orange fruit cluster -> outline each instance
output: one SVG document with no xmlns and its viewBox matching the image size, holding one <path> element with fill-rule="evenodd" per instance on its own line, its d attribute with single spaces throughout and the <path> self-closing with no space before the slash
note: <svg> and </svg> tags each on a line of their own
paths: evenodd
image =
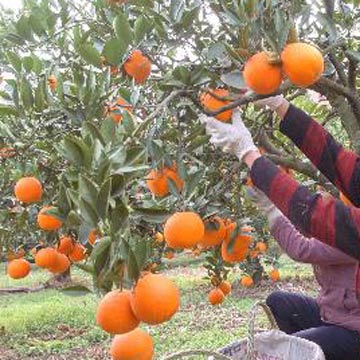
<svg viewBox="0 0 360 360">
<path fill-rule="evenodd" d="M 320 51 L 315 47 L 309 44 L 298 42 L 286 45 L 279 57 L 272 59 L 273 55 L 266 52 L 261 52 L 254 55 L 246 62 L 243 73 L 244 79 L 248 87 L 258 94 L 267 95 L 271 94 L 277 90 L 281 84 L 283 77 L 287 77 L 294 85 L 301 87 L 308 87 L 318 81 L 324 70 L 324 60 Z"/>
<path fill-rule="evenodd" d="M 217 111 L 231 102 L 230 100 L 224 99 L 229 97 L 229 91 L 225 89 L 219 88 L 217 89 L 212 89 L 208 92 L 204 93 L 200 95 L 200 102 L 206 111 Z M 221 121 L 226 122 L 230 122 L 232 115 L 232 110 L 226 110 L 215 116 L 215 118 Z"/>
<path fill-rule="evenodd" d="M 230 283 L 227 281 L 222 281 L 218 286 L 210 291 L 208 295 L 208 300 L 211 305 L 220 305 L 224 300 L 226 296 L 230 294 L 232 288 Z"/>
<path fill-rule="evenodd" d="M 145 82 L 150 75 L 151 71 L 151 63 L 148 57 L 143 54 L 140 50 L 134 50 L 124 64 L 124 70 L 128 76 L 134 79 L 137 84 L 141 84 Z"/>
<path fill-rule="evenodd" d="M 142 322 L 152 325 L 160 324 L 167 321 L 178 311 L 180 304 L 180 294 L 178 289 L 174 283 L 163 275 L 157 274 L 147 273 L 140 278 L 132 291 L 124 290 L 123 291 L 115 290 L 108 293 L 99 303 L 96 314 L 96 322 L 103 330 L 111 334 L 115 335 L 110 349 L 110 353 L 113 359 L 123 360 L 138 359 L 148 360 L 152 359 L 154 351 L 154 347 L 152 339 L 148 333 L 137 327 Z"/>
<path fill-rule="evenodd" d="M 169 180 L 173 181 L 178 191 L 181 191 L 184 185 L 184 183 L 177 171 L 176 165 L 169 167 L 165 167 L 159 170 L 153 169 L 150 172 L 147 176 L 147 180 L 146 182 L 149 189 L 151 193 L 158 197 L 164 197 L 170 193 L 169 184 Z"/>
</svg>

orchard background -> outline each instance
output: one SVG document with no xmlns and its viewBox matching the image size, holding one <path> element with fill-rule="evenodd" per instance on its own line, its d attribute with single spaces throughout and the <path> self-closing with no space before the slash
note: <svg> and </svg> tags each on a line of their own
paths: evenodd
<svg viewBox="0 0 360 360">
<path fill-rule="evenodd" d="M 321 78 L 308 88 L 298 88 L 285 79 L 278 91 L 315 117 L 345 146 L 360 153 L 360 79 L 358 70 L 360 59 L 360 13 L 358 1 L 196 0 L 149 0 L 107 1 L 27 0 L 21 9 L 12 12 L 5 4 L 0 13 L 0 253 L 4 275 L 0 279 L 0 354 L 6 359 L 28 358 L 33 359 L 103 359 L 107 354 L 111 337 L 97 326 L 95 319 L 100 296 L 116 288 L 131 289 L 145 271 L 163 275 L 176 283 L 181 295 L 181 307 L 170 321 L 158 326 L 141 326 L 153 336 L 156 357 L 183 349 L 196 348 L 215 349 L 243 335 L 246 330 L 247 310 L 255 299 L 263 299 L 273 288 L 298 289 L 312 293 L 316 290 L 309 268 L 292 262 L 281 253 L 269 234 L 265 221 L 244 197 L 248 174 L 237 159 L 213 148 L 198 117 L 203 112 L 209 115 L 220 114 L 205 106 L 215 89 L 226 89 L 212 97 L 231 111 L 240 104 L 245 122 L 266 155 L 306 185 L 339 196 L 332 186 L 277 130 L 277 120 L 272 113 L 254 108 L 253 101 L 261 97 L 248 89 L 242 75 L 244 64 L 254 54 L 263 50 L 279 55 L 287 43 L 300 41 L 316 45 L 323 55 L 325 68 Z M 238 229 L 225 245 L 221 241 L 210 247 L 198 241 L 184 249 L 173 249 L 164 238 L 164 223 L 174 212 L 195 211 L 206 224 L 206 231 L 220 232 L 222 225 Z M 75 255 L 66 250 L 69 266 L 59 271 L 51 264 L 40 271 L 36 255 L 43 248 L 58 248 L 65 236 L 78 251 Z M 14 186 L 21 179 L 28 176 L 38 178 L 43 189 L 39 201 L 26 203 L 14 195 Z M 15 258 L 26 258 L 31 264 L 31 274 L 23 280 L 11 280 L 6 275 L 7 263 Z M 232 292 L 220 306 L 209 305 L 207 295 L 225 281 L 232 284 Z M 249 237 L 250 242 L 240 261 L 227 261 L 223 251 L 232 253 L 236 236 Z M 46 214 L 62 224 L 52 232 L 39 228 L 38 213 L 43 206 L 54 206 Z"/>
</svg>

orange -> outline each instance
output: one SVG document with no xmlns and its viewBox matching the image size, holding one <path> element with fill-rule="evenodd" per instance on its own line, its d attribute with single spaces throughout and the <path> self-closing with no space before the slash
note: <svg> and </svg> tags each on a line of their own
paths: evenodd
<svg viewBox="0 0 360 360">
<path fill-rule="evenodd" d="M 205 231 L 204 236 L 200 242 L 199 244 L 200 246 L 205 248 L 220 245 L 223 240 L 225 239 L 226 235 L 226 228 L 223 220 L 219 217 L 215 217 L 213 218 L 205 221 Z"/>
<path fill-rule="evenodd" d="M 233 246 L 231 250 L 228 250 L 228 246 L 230 243 L 230 236 L 223 242 L 221 248 L 221 252 L 223 260 L 230 263 L 243 261 L 246 257 L 249 251 L 249 247 L 251 243 L 252 237 L 249 235 L 243 235 L 239 234 L 241 235 L 237 235 L 233 243 Z"/>
<path fill-rule="evenodd" d="M 257 258 L 259 254 L 259 251 L 253 250 L 252 249 L 249 253 L 250 258 L 253 259 Z"/>
<path fill-rule="evenodd" d="M 174 258 L 175 254 L 174 255 L 174 251 L 170 250 L 166 250 L 164 255 L 165 257 L 166 258 L 170 260 Z"/>
<path fill-rule="evenodd" d="M 25 203 L 29 203 L 36 202 L 41 200 L 43 191 L 41 183 L 37 178 L 33 177 L 24 177 L 17 181 L 14 190 L 17 200 Z"/>
<path fill-rule="evenodd" d="M 142 329 L 138 328 L 126 334 L 116 335 L 113 339 L 110 350 L 110 354 L 113 360 L 152 360 L 154 352 L 154 345 L 151 336 Z"/>
<path fill-rule="evenodd" d="M 49 268 L 55 264 L 57 262 L 59 253 L 53 248 L 49 247 L 48 247 L 38 251 L 35 255 L 35 261 L 36 265 L 42 268 Z"/>
<path fill-rule="evenodd" d="M 241 232 L 245 232 L 246 233 L 251 232 L 255 230 L 253 227 L 249 226 L 242 226 L 241 228 Z"/>
<path fill-rule="evenodd" d="M 170 191 L 169 186 L 168 180 L 171 179 L 175 184 L 176 188 L 180 191 L 182 190 L 184 183 L 177 172 L 176 169 L 172 168 L 165 167 L 165 168 L 158 170 L 152 169 L 147 176 L 147 180 L 146 182 L 149 189 L 155 196 L 162 197 L 168 195 Z"/>
<path fill-rule="evenodd" d="M 225 296 L 226 296 L 230 293 L 232 288 L 230 283 L 226 281 L 222 281 L 219 285 L 218 288 L 222 291 Z"/>
<path fill-rule="evenodd" d="M 14 148 L 8 147 L 2 147 L 4 148 L 0 148 L 0 158 L 6 159 L 4 158 L 10 158 L 16 156 L 16 150 Z"/>
<path fill-rule="evenodd" d="M 96 229 L 92 229 L 89 234 L 88 237 L 88 242 L 92 245 L 94 245 L 96 241 L 101 235 L 101 233 Z"/>
<path fill-rule="evenodd" d="M 52 206 L 44 206 L 40 211 L 37 218 L 38 226 L 43 230 L 47 231 L 51 231 L 59 229 L 62 225 L 62 221 L 61 221 L 54 216 L 52 215 L 44 214 L 47 210 L 56 209 Z"/>
<path fill-rule="evenodd" d="M 223 100 L 218 98 L 224 98 L 229 97 L 229 91 L 225 89 L 211 89 L 211 90 L 200 95 L 200 101 L 205 110 L 210 111 L 216 111 L 223 107 L 227 105 L 232 102 L 229 100 Z M 232 110 L 226 110 L 215 116 L 215 118 L 221 121 L 226 122 L 230 122 L 232 115 Z"/>
<path fill-rule="evenodd" d="M 280 279 L 280 275 L 279 270 L 274 268 L 274 269 L 271 270 L 269 275 L 271 280 L 275 282 L 279 281 Z"/>
<path fill-rule="evenodd" d="M 134 50 L 126 61 L 124 65 L 124 69 L 127 74 L 134 79 L 137 84 L 143 84 L 149 76 L 151 72 L 151 63 L 148 57 L 144 56 L 140 50 Z"/>
<path fill-rule="evenodd" d="M 115 103 L 110 106 L 110 110 L 109 108 L 111 118 L 117 123 L 120 123 L 122 119 L 123 115 L 122 115 L 124 111 L 132 112 L 132 106 L 126 102 L 123 98 L 119 97 Z"/>
<path fill-rule="evenodd" d="M 225 297 L 223 292 L 219 288 L 215 288 L 210 291 L 208 295 L 208 301 L 213 305 L 217 305 L 221 304 L 224 300 Z"/>
<path fill-rule="evenodd" d="M 286 45 L 281 55 L 283 70 L 285 74 L 293 84 L 302 87 L 307 87 L 315 83 L 321 76 L 324 70 L 324 60 L 320 51 L 315 47 L 309 44 L 297 42 Z"/>
<path fill-rule="evenodd" d="M 73 250 L 69 255 L 69 259 L 73 262 L 79 262 L 85 259 L 86 257 L 86 249 L 82 244 L 76 243 L 74 246 Z"/>
<path fill-rule="evenodd" d="M 48 83 L 51 90 L 54 91 L 55 91 L 56 87 L 57 87 L 58 83 L 57 79 L 55 75 L 50 75 L 48 79 Z"/>
<path fill-rule="evenodd" d="M 205 227 L 203 222 L 199 215 L 193 212 L 178 212 L 174 214 L 166 221 L 164 229 L 164 234 L 165 240 L 169 247 L 174 248 L 192 248 L 200 242 L 204 235 L 205 231 Z"/>
<path fill-rule="evenodd" d="M 52 273 L 61 274 L 68 270 L 71 264 L 67 256 L 61 253 L 58 253 L 57 259 L 55 263 L 49 267 L 48 266 L 48 270 L 52 272 Z"/>
<path fill-rule="evenodd" d="M 149 273 L 138 280 L 133 292 L 133 296 L 131 304 L 136 317 L 145 323 L 153 325 L 162 323 L 169 320 L 178 310 L 180 305 L 180 293 L 177 287 L 171 280 L 164 276 L 159 274 L 153 274 Z"/>
<path fill-rule="evenodd" d="M 243 75 L 245 81 L 248 87 L 252 89 L 256 93 L 264 95 L 270 94 L 274 92 L 278 89 L 281 84 L 282 80 L 281 65 L 270 64 L 270 58 L 266 52 L 261 52 L 252 56 L 246 63 L 244 68 Z"/>
<path fill-rule="evenodd" d="M 164 241 L 164 236 L 161 232 L 157 232 L 155 235 L 155 238 L 156 242 L 161 243 L 165 242 Z"/>
<path fill-rule="evenodd" d="M 26 277 L 29 273 L 31 269 L 30 264 L 27 260 L 23 259 L 15 259 L 10 262 L 7 267 L 7 273 L 11 278 L 16 279 L 20 279 Z"/>
<path fill-rule="evenodd" d="M 71 236 L 62 236 L 59 240 L 57 251 L 60 253 L 67 255 L 73 251 L 74 246 L 74 242 Z"/>
<path fill-rule="evenodd" d="M 347 206 L 353 206 L 352 202 L 341 192 L 340 191 L 340 195 L 339 197 L 342 202 Z"/>
<path fill-rule="evenodd" d="M 131 302 L 132 294 L 128 291 L 123 291 L 115 290 L 106 294 L 99 303 L 96 314 L 96 322 L 103 330 L 111 334 L 121 334 L 129 332 L 135 329 L 139 325 L 140 321 L 135 316 L 131 307 Z"/>
<path fill-rule="evenodd" d="M 252 287 L 254 284 L 254 282 L 251 276 L 243 276 L 241 279 L 241 285 L 245 287 Z"/>
<path fill-rule="evenodd" d="M 19 259 L 25 256 L 25 250 L 22 248 L 16 251 L 16 252 L 10 249 L 7 254 L 7 260 L 10 261 L 14 260 L 15 259 Z"/>
<path fill-rule="evenodd" d="M 256 245 L 256 249 L 261 252 L 263 253 L 267 250 L 267 246 L 266 243 L 262 242 L 258 242 Z"/>
</svg>

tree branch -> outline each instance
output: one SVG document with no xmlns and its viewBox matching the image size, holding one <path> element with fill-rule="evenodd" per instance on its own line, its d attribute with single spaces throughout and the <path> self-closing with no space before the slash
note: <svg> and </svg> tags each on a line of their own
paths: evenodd
<svg viewBox="0 0 360 360">
<path fill-rule="evenodd" d="M 347 78 L 345 72 L 344 67 L 339 61 L 336 57 L 333 51 L 330 51 L 328 55 L 331 62 L 334 66 L 337 72 L 339 78 L 342 84 L 342 85 L 346 86 L 347 84 Z"/>
</svg>

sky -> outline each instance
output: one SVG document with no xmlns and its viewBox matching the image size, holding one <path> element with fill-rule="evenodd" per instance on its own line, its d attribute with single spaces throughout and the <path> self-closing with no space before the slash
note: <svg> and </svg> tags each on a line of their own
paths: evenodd
<svg viewBox="0 0 360 360">
<path fill-rule="evenodd" d="M 16 9 L 22 6 L 22 0 L 0 0 L 0 4 L 6 8 L 12 8 Z"/>
</svg>

